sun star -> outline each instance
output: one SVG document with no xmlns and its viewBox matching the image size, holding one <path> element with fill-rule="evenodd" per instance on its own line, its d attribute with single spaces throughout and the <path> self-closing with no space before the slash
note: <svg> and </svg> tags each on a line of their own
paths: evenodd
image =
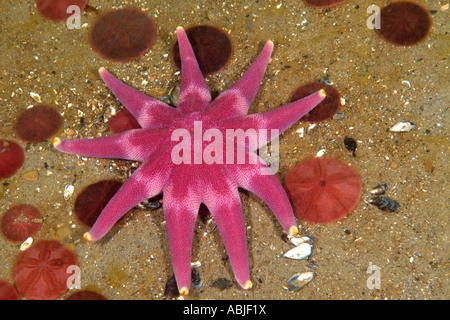
<svg viewBox="0 0 450 320">
<path fill-rule="evenodd" d="M 250 106 L 258 90 L 270 58 L 274 42 L 268 41 L 255 61 L 235 84 L 212 101 L 210 93 L 184 29 L 179 26 L 176 32 L 179 44 L 182 66 L 182 78 L 177 109 L 152 98 L 121 82 L 102 67 L 98 72 L 112 92 L 137 120 L 142 128 L 93 139 L 63 140 L 55 138 L 54 145 L 59 151 L 90 157 L 124 159 L 142 162 L 140 166 L 126 181 L 106 206 L 89 232 L 84 235 L 86 240 L 95 241 L 103 237 L 125 213 L 143 201 L 163 192 L 163 209 L 166 222 L 173 269 L 180 294 L 187 295 L 190 285 L 192 240 L 199 207 L 203 202 L 211 213 L 222 237 L 237 283 L 246 290 L 253 285 L 250 279 L 245 226 L 238 188 L 249 190 L 265 202 L 273 212 L 285 231 L 291 235 L 296 235 L 298 231 L 290 202 L 281 184 L 273 172 L 267 174 L 268 167 L 262 160 L 255 163 L 238 161 L 234 163 L 234 154 L 228 159 L 223 150 L 243 150 L 247 158 L 275 136 L 265 139 L 259 133 L 265 130 L 280 134 L 323 100 L 326 95 L 323 90 L 274 110 L 258 114 L 247 115 Z M 231 149 L 229 139 L 219 139 L 221 133 L 224 138 L 229 130 L 254 131 L 244 141 L 237 139 L 231 141 Z M 248 142 L 256 136 L 257 146 Z M 209 162 L 201 157 L 209 154 Z M 188 140 L 190 133 L 195 137 Z M 200 150 L 200 158 L 195 150 Z"/>
</svg>

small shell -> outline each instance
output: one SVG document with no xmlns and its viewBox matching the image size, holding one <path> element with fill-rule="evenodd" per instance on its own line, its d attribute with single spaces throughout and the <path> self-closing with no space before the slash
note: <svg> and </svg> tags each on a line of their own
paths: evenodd
<svg viewBox="0 0 450 320">
<path fill-rule="evenodd" d="M 161 98 L 160 100 L 174 107 L 176 107 L 178 103 L 178 100 L 180 91 L 180 87 L 178 85 L 173 87 L 169 90 L 169 91 L 168 95 Z"/>
<path fill-rule="evenodd" d="M 197 268 L 192 268 L 191 275 L 192 283 L 193 287 L 198 288 L 200 288 L 202 286 L 202 282 L 200 274 Z"/>
<path fill-rule="evenodd" d="M 166 300 L 170 300 L 178 296 L 179 294 L 176 281 L 174 276 L 172 276 L 166 283 L 164 294 L 164 299 Z"/>
<path fill-rule="evenodd" d="M 177 85 L 170 89 L 169 93 L 168 97 L 169 96 L 170 101 L 173 106 L 177 106 L 178 104 L 178 100 L 180 92 L 180 86 Z"/>
<path fill-rule="evenodd" d="M 148 209 L 146 208 L 153 209 L 157 209 L 161 207 L 162 205 L 162 200 L 150 201 L 152 199 L 148 199 L 143 201 L 138 205 L 141 209 Z"/>
<path fill-rule="evenodd" d="M 212 232 L 216 229 L 216 225 L 214 220 L 215 219 L 211 218 L 206 222 L 206 234 L 208 234 Z"/>
<path fill-rule="evenodd" d="M 415 126 L 412 122 L 404 121 L 400 121 L 389 129 L 392 132 L 408 132 L 412 130 Z"/>
<path fill-rule="evenodd" d="M 325 154 L 326 150 L 325 149 L 321 149 L 317 152 L 316 157 L 321 157 Z"/>
<path fill-rule="evenodd" d="M 30 237 L 28 238 L 22 243 L 20 247 L 20 251 L 24 251 L 28 249 L 31 245 L 33 242 L 33 238 Z"/>
<path fill-rule="evenodd" d="M 312 245 L 314 241 L 313 237 L 309 236 L 298 237 L 297 235 L 296 237 L 290 236 L 288 234 L 288 238 L 291 243 L 296 246 L 300 246 L 299 245 L 304 243 L 308 243 Z"/>
<path fill-rule="evenodd" d="M 345 114 L 340 112 L 338 112 L 331 118 L 334 120 L 341 120 L 345 119 Z"/>
<path fill-rule="evenodd" d="M 385 194 L 389 187 L 389 183 L 381 183 L 376 186 L 375 186 L 373 190 L 372 190 L 369 192 L 373 195 L 380 195 Z"/>
<path fill-rule="evenodd" d="M 380 210 L 390 212 L 396 212 L 400 206 L 398 202 L 392 199 L 390 199 L 384 196 L 373 196 L 366 202 L 368 203 L 377 206 Z"/>
<path fill-rule="evenodd" d="M 301 289 L 310 282 L 311 282 L 315 275 L 315 273 L 310 271 L 311 272 L 305 272 L 297 274 L 294 274 L 291 278 L 287 280 L 287 284 L 289 288 L 293 291 L 297 291 Z"/>
<path fill-rule="evenodd" d="M 63 194 L 64 198 L 66 201 L 70 199 L 74 192 L 74 186 L 70 184 L 66 184 L 64 188 L 64 192 Z"/>
<path fill-rule="evenodd" d="M 334 84 L 331 80 L 326 77 L 322 77 L 318 82 L 325 85 L 332 85 Z"/>
<path fill-rule="evenodd" d="M 297 260 L 307 259 L 311 254 L 312 252 L 312 244 L 305 242 L 304 242 L 292 249 L 285 253 L 284 256 L 286 258 Z"/>
</svg>

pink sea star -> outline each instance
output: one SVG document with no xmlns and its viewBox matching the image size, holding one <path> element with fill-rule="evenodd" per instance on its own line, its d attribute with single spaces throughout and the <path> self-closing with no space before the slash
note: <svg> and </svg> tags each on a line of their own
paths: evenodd
<svg viewBox="0 0 450 320">
<path fill-rule="evenodd" d="M 211 213 L 221 234 L 236 278 L 241 287 L 248 290 L 253 285 L 250 280 L 245 228 L 238 187 L 251 191 L 259 197 L 269 206 L 286 232 L 292 235 L 297 233 L 296 223 L 289 200 L 277 177 L 273 174 L 262 175 L 261 170 L 268 167 L 262 162 L 237 164 L 224 162 L 225 155 L 215 157 L 217 161 L 209 164 L 194 157 L 194 164 L 189 153 L 187 162 L 174 163 L 174 151 L 186 141 L 179 142 L 185 133 L 194 133 L 194 138 L 180 154 L 191 149 L 209 150 L 210 155 L 216 156 L 220 145 L 217 141 L 205 143 L 205 136 L 218 132 L 225 134 L 226 130 L 277 129 L 281 133 L 321 102 L 326 95 L 323 90 L 272 111 L 259 114 L 247 115 L 248 109 L 259 88 L 273 48 L 273 42 L 268 41 L 255 61 L 235 84 L 212 101 L 210 93 L 183 27 L 177 27 L 177 33 L 182 64 L 182 78 L 177 109 L 173 108 L 126 85 L 115 78 L 102 67 L 98 72 L 112 92 L 138 121 L 142 128 L 130 130 L 109 136 L 92 139 L 64 140 L 55 137 L 54 146 L 60 151 L 84 156 L 134 160 L 143 163 L 122 186 L 106 206 L 89 232 L 84 237 L 92 242 L 104 236 L 125 213 L 144 200 L 163 193 L 163 208 L 166 222 L 173 268 L 180 294 L 187 294 L 190 286 L 192 238 L 199 206 L 204 203 Z M 247 156 L 255 151 L 248 143 L 240 144 Z M 203 140 L 196 139 L 195 129 L 200 125 Z M 173 137 L 174 131 L 182 129 L 181 136 Z M 239 148 L 238 142 L 232 142 Z"/>
</svg>

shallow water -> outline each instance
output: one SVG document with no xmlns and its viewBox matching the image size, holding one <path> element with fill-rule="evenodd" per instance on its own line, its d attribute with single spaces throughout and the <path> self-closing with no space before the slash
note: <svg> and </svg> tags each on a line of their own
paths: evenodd
<svg viewBox="0 0 450 320">
<path fill-rule="evenodd" d="M 227 67 L 206 79 L 211 90 L 221 92 L 235 82 L 260 51 L 266 40 L 272 39 L 275 44 L 272 60 L 250 113 L 260 112 L 276 108 L 287 103 L 292 92 L 300 85 L 326 76 L 335 83 L 345 100 L 343 120 L 326 121 L 307 131 L 309 124 L 298 122 L 281 136 L 279 179 L 283 182 L 288 170 L 298 163 L 325 148 L 325 156 L 349 163 L 360 175 L 363 187 L 360 203 L 346 219 L 331 225 L 313 225 L 298 219 L 300 234 L 315 238 L 313 253 L 308 260 L 289 260 L 281 256 L 291 247 L 281 239 L 282 229 L 267 206 L 251 193 L 241 193 L 249 243 L 250 271 L 254 287 L 246 292 L 236 284 L 224 290 L 213 287 L 213 282 L 222 277 L 235 281 L 218 231 L 206 234 L 205 224 L 199 224 L 194 235 L 193 261 L 199 261 L 203 287 L 192 289 L 186 299 L 449 299 L 448 266 L 448 176 L 449 172 L 448 109 L 448 11 L 441 11 L 444 1 L 417 1 L 432 12 L 433 25 L 428 39 L 413 47 L 395 47 L 382 41 L 366 24 L 366 8 L 374 3 L 382 7 L 390 1 L 351 0 L 330 10 L 312 9 L 300 1 L 223 1 L 218 4 L 205 1 L 112 1 L 90 0 L 89 4 L 102 12 L 115 6 L 135 4 L 150 14 L 158 26 L 158 37 L 152 49 L 139 60 L 124 64 L 110 62 L 97 56 L 88 45 L 88 32 L 97 16 L 96 12 L 83 12 L 81 29 L 68 30 L 65 24 L 44 20 L 31 2 L 7 0 L 0 3 L 2 33 L 0 44 L 0 139 L 16 140 L 25 150 L 25 164 L 16 174 L 0 182 L 0 213 L 12 206 L 24 202 L 39 206 L 45 222 L 33 240 L 56 239 L 75 251 L 82 272 L 81 286 L 101 293 L 110 299 L 163 299 L 165 283 L 173 275 L 162 209 L 147 211 L 135 209 L 121 225 L 116 227 L 99 242 L 88 243 L 81 238 L 87 230 L 72 215 L 74 197 L 66 201 L 63 197 L 64 186 L 69 183 L 75 185 L 75 195 L 89 184 L 105 178 L 125 179 L 131 167 L 130 162 L 101 159 L 88 159 L 57 152 L 50 143 L 26 144 L 14 137 L 13 126 L 16 116 L 29 105 L 36 104 L 29 92 L 38 93 L 43 102 L 55 105 L 65 118 L 59 135 L 63 138 L 95 137 L 109 134 L 105 120 L 122 107 L 99 77 L 97 70 L 103 66 L 127 83 L 156 98 L 164 97 L 181 79 L 170 57 L 177 25 L 186 27 L 197 24 L 210 24 L 226 30 L 231 37 L 234 53 Z M 388 196 L 399 202 L 401 208 L 395 213 L 385 212 L 362 201 L 379 182 L 390 182 Z M 14 283 L 13 269 L 20 246 L 0 236 L 0 277 Z M 293 274 L 313 270 L 317 276 L 298 292 L 288 291 L 286 282 Z M 367 268 L 372 264 L 380 268 L 381 289 L 369 288 Z M 412 121 L 417 127 L 406 133 L 389 132 L 389 128 L 401 120 Z M 355 157 L 344 148 L 344 136 L 353 137 L 358 143 Z M 23 174 L 36 169 L 39 173 L 38 181 L 23 180 Z M 306 128 L 303 137 L 296 131 Z"/>
</svg>

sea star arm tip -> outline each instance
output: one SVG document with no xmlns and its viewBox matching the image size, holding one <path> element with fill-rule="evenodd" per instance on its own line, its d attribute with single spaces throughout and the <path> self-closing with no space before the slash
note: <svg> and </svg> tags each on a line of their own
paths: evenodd
<svg viewBox="0 0 450 320">
<path fill-rule="evenodd" d="M 266 169 L 270 171 L 270 168 L 263 164 L 261 164 L 257 167 L 249 165 L 247 167 L 243 166 L 235 166 L 231 167 L 234 176 L 240 187 L 253 193 L 266 203 L 273 213 L 285 231 L 291 235 L 296 235 L 298 231 L 290 202 L 278 178 L 273 174 L 261 174 L 262 170 Z"/>
<path fill-rule="evenodd" d="M 296 236 L 298 234 L 298 230 L 297 226 L 291 226 L 289 229 L 289 235 L 294 236 Z"/>
<path fill-rule="evenodd" d="M 54 146 L 56 149 L 59 144 L 60 146 L 61 140 L 59 137 L 55 137 L 52 141 L 53 146 Z"/>
<path fill-rule="evenodd" d="M 208 107 L 208 112 L 215 115 L 217 118 L 224 119 L 247 115 L 249 108 L 257 93 L 270 60 L 274 45 L 272 41 L 268 40 L 263 49 L 241 78 L 231 87 L 214 100 Z"/>
<path fill-rule="evenodd" d="M 92 236 L 89 232 L 85 232 L 87 233 L 84 233 L 83 238 L 88 241 L 90 242 L 95 240 L 93 238 Z"/>
<path fill-rule="evenodd" d="M 165 163 L 161 161 L 160 162 L 149 160 L 144 163 L 128 178 L 114 195 L 102 211 L 87 235 L 88 239 L 98 240 L 113 228 L 116 222 L 142 201 L 153 197 L 161 193 L 166 180 L 166 178 L 163 173 L 168 171 Z"/>
<path fill-rule="evenodd" d="M 159 100 L 151 97 L 126 84 L 119 80 L 104 68 L 102 66 L 99 70 L 100 76 L 107 86 L 123 105 L 136 119 L 141 127 L 148 128 L 162 127 L 166 124 L 166 119 L 171 117 L 176 113 L 175 109 L 171 107 Z"/>
<path fill-rule="evenodd" d="M 196 219 L 201 201 L 200 196 L 196 191 L 196 186 L 186 186 L 177 180 L 177 183 L 171 182 L 166 185 L 163 192 L 164 196 L 163 209 L 165 218 L 172 264 L 173 269 L 179 292 L 183 295 L 183 290 L 187 294 L 191 281 L 191 267 L 190 263 L 191 259 L 192 244 L 192 240 L 195 228 Z M 181 176 L 181 171 L 176 171 L 177 167 L 172 174 L 179 177 Z"/>
<path fill-rule="evenodd" d="M 321 102 L 325 99 L 326 95 L 325 91 L 322 89 L 304 98 L 292 102 L 279 108 L 261 113 L 248 116 L 248 117 L 252 117 L 256 120 L 253 124 L 255 128 L 277 129 L 279 134 L 283 132 L 292 125 L 317 106 Z M 232 118 L 228 126 L 234 128 L 242 121 L 237 121 L 233 125 L 232 121 L 235 119 Z M 258 145 L 259 148 L 262 145 Z"/>
<path fill-rule="evenodd" d="M 183 296 L 187 295 L 189 293 L 189 289 L 185 287 L 182 287 L 179 291 L 180 295 Z"/>
<path fill-rule="evenodd" d="M 214 183 L 212 190 L 204 195 L 204 202 L 214 219 L 221 236 L 232 267 L 234 275 L 239 285 L 244 289 L 249 287 L 250 280 L 246 233 L 245 223 L 242 212 L 242 208 L 237 188 L 229 183 L 228 187 L 226 182 L 218 178 Z"/>
<path fill-rule="evenodd" d="M 324 89 L 320 89 L 318 93 L 320 97 L 325 98 L 326 97 L 326 93 Z"/>
<path fill-rule="evenodd" d="M 95 138 L 68 140 L 62 140 L 57 137 L 53 139 L 53 145 L 59 151 L 71 154 L 77 154 L 82 156 L 132 160 L 137 161 L 142 161 L 155 150 L 159 147 L 159 145 L 164 138 L 160 131 L 156 129 L 151 131 L 145 131 L 141 129 L 135 129 L 133 130 L 128 130 L 117 134 Z M 146 139 L 149 141 L 148 148 L 138 148 L 134 147 L 140 139 Z"/>
<path fill-rule="evenodd" d="M 211 95 L 209 89 L 199 65 L 193 49 L 189 41 L 187 34 L 183 28 L 177 28 L 177 37 L 179 48 L 181 64 L 181 70 L 182 78 L 180 86 L 180 91 L 177 109 L 184 113 L 189 113 L 205 109 L 211 100 Z"/>
<path fill-rule="evenodd" d="M 244 285 L 243 288 L 243 289 L 248 290 L 252 288 L 252 284 L 253 285 L 251 280 L 247 280 Z"/>
</svg>

